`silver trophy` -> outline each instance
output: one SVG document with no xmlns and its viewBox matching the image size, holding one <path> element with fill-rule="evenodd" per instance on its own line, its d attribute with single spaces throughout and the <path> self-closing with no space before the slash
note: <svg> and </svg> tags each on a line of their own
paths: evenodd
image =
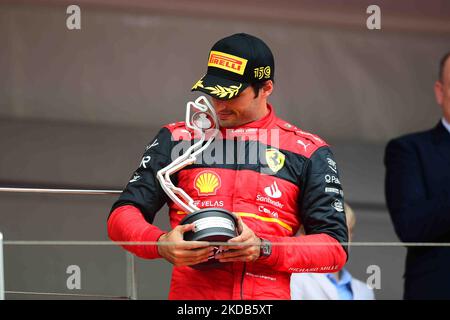
<svg viewBox="0 0 450 320">
<path fill-rule="evenodd" d="M 179 157 L 170 164 L 157 172 L 157 176 L 162 188 L 172 201 L 179 205 L 188 215 L 181 220 L 180 224 L 187 224 L 194 223 L 195 229 L 184 234 L 184 240 L 193 241 L 225 242 L 229 239 L 237 236 L 237 219 L 235 215 L 228 210 L 217 208 L 205 208 L 201 209 L 196 206 L 193 199 L 182 189 L 174 185 L 170 178 L 171 175 L 185 167 L 194 163 L 199 155 L 213 142 L 219 132 L 219 127 L 215 111 L 205 96 L 200 96 L 194 102 L 188 101 L 186 108 L 186 127 L 192 129 L 195 133 L 194 137 L 199 137 L 199 139 Z M 208 262 L 197 265 L 195 267 L 213 266 L 218 262 L 212 257 Z"/>
</svg>

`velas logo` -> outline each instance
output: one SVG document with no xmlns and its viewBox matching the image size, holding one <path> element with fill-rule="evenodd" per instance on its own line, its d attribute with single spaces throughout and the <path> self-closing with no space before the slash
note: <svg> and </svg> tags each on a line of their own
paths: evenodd
<svg viewBox="0 0 450 320">
<path fill-rule="evenodd" d="M 219 189 L 221 185 L 221 180 L 220 178 L 215 172 L 211 171 L 203 171 L 198 174 L 194 180 L 194 186 L 197 191 L 199 196 L 202 196 L 215 195 L 217 191 L 217 189 Z"/>
<path fill-rule="evenodd" d="M 208 66 L 219 68 L 238 74 L 243 75 L 247 64 L 247 59 L 242 58 L 232 55 L 217 51 L 211 51 L 208 62 Z"/>
<path fill-rule="evenodd" d="M 210 200 L 195 200 L 194 203 L 195 206 L 203 208 L 212 207 L 224 207 L 224 201 L 222 200 L 214 200 L 216 201 Z"/>
<path fill-rule="evenodd" d="M 285 155 L 278 150 L 276 149 L 271 148 L 266 150 L 265 157 L 266 157 L 266 161 L 270 169 L 275 173 L 282 169 L 284 165 L 285 161 Z"/>
</svg>

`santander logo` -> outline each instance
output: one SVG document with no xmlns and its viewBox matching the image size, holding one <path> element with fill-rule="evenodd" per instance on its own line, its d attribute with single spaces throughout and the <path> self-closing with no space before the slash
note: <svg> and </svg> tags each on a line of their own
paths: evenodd
<svg viewBox="0 0 450 320">
<path fill-rule="evenodd" d="M 273 184 L 265 188 L 264 191 L 269 197 L 276 199 L 280 198 L 282 195 L 282 194 L 277 185 L 276 181 L 274 181 Z"/>
<path fill-rule="evenodd" d="M 270 204 L 281 209 L 284 207 L 284 204 L 278 201 L 272 199 L 276 199 L 281 198 L 282 194 L 282 193 L 279 189 L 277 184 L 275 180 L 271 185 L 263 189 L 266 195 L 267 196 L 263 196 L 259 194 L 257 194 L 256 201 Z"/>
</svg>

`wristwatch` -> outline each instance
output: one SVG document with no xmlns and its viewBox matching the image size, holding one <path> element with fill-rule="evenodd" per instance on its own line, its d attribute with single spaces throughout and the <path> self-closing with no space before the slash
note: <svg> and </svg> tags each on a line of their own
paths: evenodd
<svg viewBox="0 0 450 320">
<path fill-rule="evenodd" d="M 260 247 L 260 258 L 263 258 L 268 257 L 271 255 L 272 251 L 272 246 L 271 242 L 265 239 L 261 238 L 260 237 L 261 242 Z"/>
</svg>

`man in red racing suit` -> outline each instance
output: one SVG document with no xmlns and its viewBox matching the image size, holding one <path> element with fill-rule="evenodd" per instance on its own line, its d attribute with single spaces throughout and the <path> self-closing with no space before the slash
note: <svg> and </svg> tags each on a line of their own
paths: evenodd
<svg viewBox="0 0 450 320">
<path fill-rule="evenodd" d="M 156 178 L 157 171 L 166 166 L 191 145 L 195 138 L 193 132 L 181 122 L 165 125 L 147 147 L 139 167 L 112 208 L 108 220 L 108 234 L 113 241 L 133 241 L 176 242 L 177 246 L 141 245 L 125 245 L 124 248 L 145 259 L 164 258 L 174 265 L 172 276 L 169 299 L 290 299 L 290 274 L 301 272 L 335 272 L 341 269 L 347 260 L 347 247 L 340 244 L 347 242 L 347 231 L 343 202 L 343 193 L 336 164 L 329 146 L 318 136 L 305 132 L 276 117 L 274 108 L 266 101 L 273 88 L 273 57 L 259 38 L 244 34 L 237 34 L 221 40 L 211 50 L 207 74 L 192 88 L 209 94 L 220 119 L 221 135 L 205 150 L 203 158 L 173 175 L 173 182 L 192 197 L 199 208 L 216 207 L 231 211 L 239 217 L 240 235 L 230 241 L 237 246 L 216 255 L 221 265 L 207 269 L 195 269 L 190 266 L 207 260 L 213 252 L 208 243 L 183 241 L 182 234 L 194 227 L 178 225 L 186 214 L 165 194 Z M 215 85 L 209 85 L 208 81 L 217 81 L 217 74 L 211 71 L 229 72 L 230 66 L 217 60 L 221 54 L 230 61 L 231 57 L 238 63 L 240 58 L 247 61 L 247 68 L 256 58 L 244 54 L 253 54 L 259 50 L 270 54 L 264 65 L 270 68 L 260 86 L 245 85 L 252 82 L 248 78 L 262 75 L 251 69 L 250 75 L 244 71 L 244 80 L 227 87 L 238 92 L 224 91 Z M 170 222 L 173 229 L 168 233 L 152 225 L 155 215 L 166 202 L 169 207 Z M 294 236 L 303 224 L 306 236 Z M 251 46 L 252 50 L 243 51 L 242 46 Z M 259 250 L 263 245 L 270 250 Z"/>
</svg>

